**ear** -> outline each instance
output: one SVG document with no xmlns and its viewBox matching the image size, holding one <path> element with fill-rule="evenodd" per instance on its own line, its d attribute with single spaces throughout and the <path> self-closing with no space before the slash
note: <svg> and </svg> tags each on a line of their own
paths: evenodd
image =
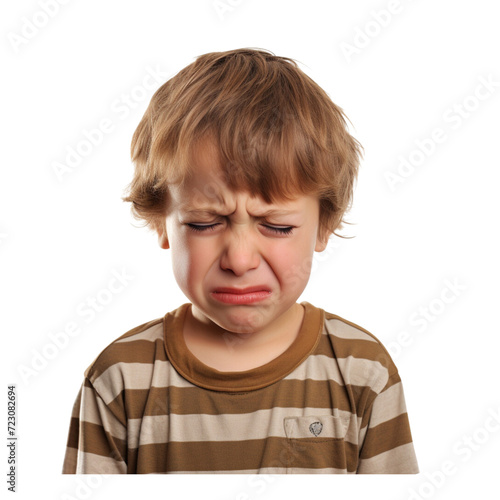
<svg viewBox="0 0 500 500">
<path fill-rule="evenodd" d="M 327 246 L 331 232 L 321 231 L 318 228 L 318 235 L 317 235 L 315 247 L 314 251 L 317 252 L 321 252 L 325 250 Z"/>
<path fill-rule="evenodd" d="M 169 249 L 170 247 L 167 235 L 165 230 L 160 229 L 156 229 L 158 236 L 158 240 L 159 246 L 163 249 Z"/>
</svg>

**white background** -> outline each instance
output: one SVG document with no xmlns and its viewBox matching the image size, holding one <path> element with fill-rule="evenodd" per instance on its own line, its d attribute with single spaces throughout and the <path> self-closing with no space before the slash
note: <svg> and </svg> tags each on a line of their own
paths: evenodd
<svg viewBox="0 0 500 500">
<path fill-rule="evenodd" d="M 494 0 L 308 1 L 221 0 L 218 10 L 212 0 L 69 1 L 64 5 L 47 1 L 50 16 L 43 15 L 42 1 L 17 1 L 2 7 L 2 157 L 0 193 L 1 331 L 4 402 L 7 382 L 18 384 L 18 498 L 148 498 L 152 495 L 215 499 L 303 498 L 313 493 L 321 497 L 389 499 L 471 497 L 484 488 L 497 491 L 500 398 L 498 388 L 498 258 L 500 87 L 498 5 Z M 333 239 L 324 254 L 320 254 L 302 299 L 371 330 L 390 350 L 401 374 L 421 474 L 413 476 L 305 477 L 196 476 L 97 477 L 86 487 L 87 476 L 62 476 L 61 470 L 72 406 L 88 364 L 113 340 L 135 326 L 162 316 L 186 301 L 173 280 L 168 251 L 161 250 L 153 234 L 136 226 L 122 197 L 133 172 L 129 154 L 130 139 L 155 89 L 141 88 L 144 77 L 154 69 L 165 81 L 202 53 L 257 46 L 294 59 L 342 107 L 352 123 L 351 131 L 366 149 L 346 234 L 354 239 Z M 105 118 L 114 128 L 60 181 L 53 168 Z M 131 277 L 124 288 L 92 318 L 81 314 L 88 297 L 103 297 L 114 269 Z M 403 157 L 416 163 L 392 190 L 386 173 L 396 174 Z M 73 321 L 81 330 L 58 349 L 52 340 Z M 440 144 L 431 144 L 434 129 L 442 129 Z M 4 446 L 2 472 L 5 481 L 8 449 Z M 427 154 L 418 153 L 417 141 L 427 144 Z"/>
</svg>

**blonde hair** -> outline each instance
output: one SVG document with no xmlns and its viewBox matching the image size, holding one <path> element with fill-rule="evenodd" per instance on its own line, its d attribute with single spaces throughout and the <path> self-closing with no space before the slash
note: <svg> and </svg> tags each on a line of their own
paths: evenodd
<svg viewBox="0 0 500 500">
<path fill-rule="evenodd" d="M 143 220 L 151 229 L 164 231 L 168 200 L 168 185 L 174 183 L 182 183 L 193 171 L 192 156 L 197 144 L 208 135 L 216 146 L 225 183 L 233 190 L 244 190 L 260 196 L 267 203 L 292 198 L 300 193 L 317 195 L 320 205 L 320 234 L 331 234 L 343 226 L 345 214 L 351 206 L 354 182 L 357 177 L 362 147 L 347 131 L 346 118 L 341 108 L 334 104 L 325 91 L 301 70 L 295 61 L 262 49 L 245 48 L 204 54 L 171 78 L 156 91 L 132 138 L 131 154 L 135 167 L 134 178 L 127 187 L 130 193 L 122 200 L 132 203 L 132 214 L 138 220 Z"/>
</svg>

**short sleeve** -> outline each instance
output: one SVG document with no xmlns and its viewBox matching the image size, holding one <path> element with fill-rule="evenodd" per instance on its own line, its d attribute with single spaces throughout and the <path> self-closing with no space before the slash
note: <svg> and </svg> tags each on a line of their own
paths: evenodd
<svg viewBox="0 0 500 500">
<path fill-rule="evenodd" d="M 419 471 L 413 444 L 402 384 L 399 374 L 395 372 L 389 378 L 384 388 L 374 399 L 367 411 L 366 417 L 362 420 L 367 423 L 360 430 L 358 474 L 415 474 Z"/>
<path fill-rule="evenodd" d="M 111 410 L 98 393 L 88 378 L 85 379 L 76 398 L 73 408 L 62 474 L 110 474 L 127 473 L 126 454 L 127 447 L 126 434 L 126 425 Z"/>
</svg>

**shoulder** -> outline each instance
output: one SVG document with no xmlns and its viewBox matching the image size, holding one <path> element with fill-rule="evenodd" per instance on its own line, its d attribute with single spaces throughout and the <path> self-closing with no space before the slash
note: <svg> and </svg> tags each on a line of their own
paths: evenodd
<svg viewBox="0 0 500 500">
<path fill-rule="evenodd" d="M 369 331 L 362 327 L 337 315 L 325 311 L 324 322 L 324 332 L 333 350 L 346 382 L 355 385 L 368 385 L 376 392 L 382 391 L 389 381 L 399 378 L 398 371 L 396 366 L 387 350 L 379 339 Z"/>
<path fill-rule="evenodd" d="M 116 379 L 123 378 L 123 372 L 133 367 L 134 364 L 139 363 L 143 365 L 151 364 L 152 365 L 162 350 L 157 348 L 163 346 L 163 318 L 158 318 L 137 326 L 120 336 L 103 349 L 85 371 L 85 377 L 93 383 L 98 379 L 104 376 L 111 379 Z"/>
</svg>

